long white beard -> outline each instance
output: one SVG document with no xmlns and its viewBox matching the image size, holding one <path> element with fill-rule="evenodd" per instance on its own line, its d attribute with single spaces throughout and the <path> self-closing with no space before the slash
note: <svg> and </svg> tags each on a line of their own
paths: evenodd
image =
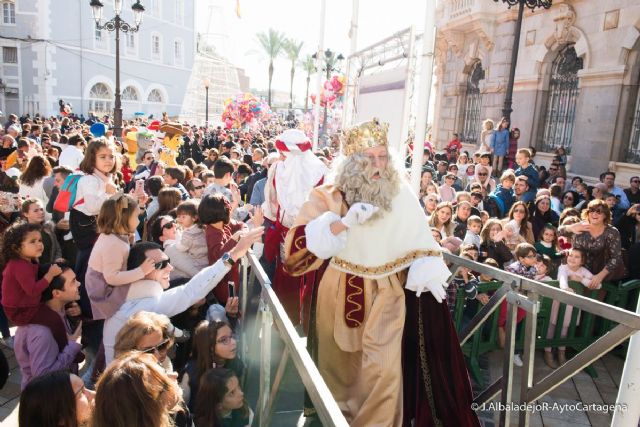
<svg viewBox="0 0 640 427">
<path fill-rule="evenodd" d="M 335 186 L 341 190 L 344 194 L 345 200 L 349 206 L 358 202 L 368 203 L 380 208 L 377 213 L 372 216 L 371 220 L 382 217 L 385 212 L 390 212 L 392 199 L 398 194 L 400 180 L 398 172 L 392 163 L 391 158 L 388 162 L 386 168 L 382 169 L 372 166 L 368 160 L 363 156 L 358 154 L 354 154 L 347 159 L 340 165 L 336 175 Z M 379 175 L 379 179 L 373 179 L 377 172 Z"/>
</svg>

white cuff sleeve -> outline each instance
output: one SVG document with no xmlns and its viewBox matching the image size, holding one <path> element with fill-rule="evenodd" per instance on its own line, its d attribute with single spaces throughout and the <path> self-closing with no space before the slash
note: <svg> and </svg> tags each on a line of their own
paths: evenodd
<svg viewBox="0 0 640 427">
<path fill-rule="evenodd" d="M 416 292 L 419 297 L 421 293 L 429 291 L 433 293 L 436 298 L 444 296 L 444 290 L 447 286 L 447 280 L 451 274 L 442 257 L 423 257 L 415 260 L 410 266 L 407 281 L 405 288 Z"/>
<path fill-rule="evenodd" d="M 332 223 L 341 219 L 340 216 L 332 212 L 328 211 L 308 223 L 305 229 L 307 249 L 317 257 L 321 259 L 328 259 L 336 255 L 345 248 L 347 241 L 346 230 L 336 235 L 331 232 L 330 227 Z"/>
</svg>

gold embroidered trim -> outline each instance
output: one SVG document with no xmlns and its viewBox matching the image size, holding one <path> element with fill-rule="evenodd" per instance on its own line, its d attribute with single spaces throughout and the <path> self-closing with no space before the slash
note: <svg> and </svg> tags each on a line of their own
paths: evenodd
<svg viewBox="0 0 640 427">
<path fill-rule="evenodd" d="M 356 328 L 361 326 L 362 322 L 355 318 L 351 317 L 352 313 L 357 312 L 363 309 L 363 305 L 359 303 L 353 299 L 357 296 L 363 294 L 364 290 L 363 287 L 358 286 L 357 284 L 353 283 L 357 276 L 351 276 L 345 285 L 358 291 L 357 292 L 349 294 L 346 289 L 347 295 L 346 300 L 351 304 L 357 306 L 345 314 L 345 318 L 350 321 L 354 322 L 356 324 Z"/>
<path fill-rule="evenodd" d="M 424 339 L 424 333 L 422 309 L 422 304 L 418 298 L 418 327 L 420 354 L 420 361 L 424 385 L 431 410 L 432 418 L 435 426 L 441 426 L 443 425 L 441 421 L 437 416 L 437 411 L 434 398 L 429 367 L 426 358 L 426 347 Z"/>
<path fill-rule="evenodd" d="M 303 250 L 301 249 L 306 249 L 306 236 L 303 235 L 295 239 L 294 244 L 295 249 L 298 251 Z"/>
<path fill-rule="evenodd" d="M 352 263 L 334 256 L 331 263 L 340 268 L 357 274 L 367 274 L 372 275 L 383 274 L 393 272 L 399 268 L 418 258 L 429 256 L 436 256 L 441 257 L 443 253 L 439 250 L 416 250 L 405 256 L 377 267 L 367 267 Z"/>
</svg>

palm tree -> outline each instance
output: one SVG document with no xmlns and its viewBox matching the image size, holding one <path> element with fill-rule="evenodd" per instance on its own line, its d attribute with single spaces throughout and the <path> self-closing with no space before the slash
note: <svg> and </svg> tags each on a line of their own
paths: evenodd
<svg viewBox="0 0 640 427">
<path fill-rule="evenodd" d="M 256 38 L 260 46 L 263 48 L 264 52 L 269 59 L 269 72 L 268 95 L 268 103 L 271 107 L 271 89 L 274 70 L 274 61 L 279 55 L 285 40 L 285 35 L 271 28 L 267 32 L 263 32 L 256 34 Z"/>
<path fill-rule="evenodd" d="M 308 110 L 309 90 L 310 81 L 311 75 L 317 71 L 315 61 L 311 55 L 307 55 L 304 60 L 300 64 L 302 69 L 307 73 L 306 82 L 305 110 L 306 111 Z"/>
<path fill-rule="evenodd" d="M 293 39 L 286 39 L 284 42 L 282 47 L 284 51 L 286 56 L 291 62 L 291 66 L 290 75 L 291 79 L 290 84 L 290 104 L 289 108 L 293 108 L 293 86 L 296 64 L 300 55 L 300 52 L 304 42 L 299 42 Z"/>
</svg>

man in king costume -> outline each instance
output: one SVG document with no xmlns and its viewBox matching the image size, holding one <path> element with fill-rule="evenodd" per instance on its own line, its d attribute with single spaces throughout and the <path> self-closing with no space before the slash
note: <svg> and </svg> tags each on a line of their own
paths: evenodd
<svg viewBox="0 0 640 427">
<path fill-rule="evenodd" d="M 320 186 L 312 190 L 288 234 L 285 243 L 286 268 L 292 276 L 316 272 L 308 345 L 322 375 L 347 420 L 351 426 L 479 426 L 478 418 L 471 409 L 472 397 L 468 374 L 445 299 L 446 280 L 451 275 L 443 260 L 440 247 L 433 239 L 424 213 L 404 177 L 404 172 L 393 164 L 387 148 L 387 125 L 374 120 L 354 127 L 344 133 L 342 144 L 343 159 L 334 165 L 335 178 L 332 184 Z M 313 414 L 313 408 L 304 408 L 307 415 Z"/>
</svg>

